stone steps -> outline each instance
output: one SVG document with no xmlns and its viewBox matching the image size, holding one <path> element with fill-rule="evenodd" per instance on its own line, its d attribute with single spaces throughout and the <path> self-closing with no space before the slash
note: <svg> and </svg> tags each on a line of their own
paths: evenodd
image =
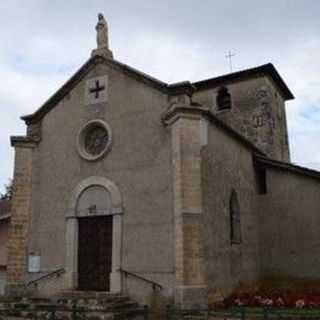
<svg viewBox="0 0 320 320">
<path fill-rule="evenodd" d="M 41 297 L 18 298 L 10 299 L 8 298 L 0 300 L 0 319 L 6 319 L 10 320 L 19 319 L 25 319 L 80 320 L 86 319 L 87 320 L 122 319 L 128 319 L 143 320 L 145 313 L 145 309 L 139 306 L 136 302 L 131 300 L 128 296 L 117 294 L 89 292 L 64 292 L 51 298 Z M 73 317 L 76 313 L 77 317 Z"/>
</svg>

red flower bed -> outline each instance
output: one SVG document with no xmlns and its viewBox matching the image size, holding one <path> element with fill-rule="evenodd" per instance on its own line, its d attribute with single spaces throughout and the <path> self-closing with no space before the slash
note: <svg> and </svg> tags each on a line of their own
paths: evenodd
<svg viewBox="0 0 320 320">
<path fill-rule="evenodd" d="M 236 306 L 258 306 L 291 307 L 303 308 L 306 307 L 320 307 L 320 293 L 297 294 L 295 293 L 274 293 L 270 294 L 266 293 L 255 293 L 251 294 L 247 293 L 237 294 L 233 295 L 224 301 L 223 305 L 227 307 Z"/>
</svg>

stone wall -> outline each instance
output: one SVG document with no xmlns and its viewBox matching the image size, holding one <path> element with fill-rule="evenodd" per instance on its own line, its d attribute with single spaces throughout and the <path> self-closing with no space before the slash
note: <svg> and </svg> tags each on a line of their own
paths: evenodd
<svg viewBox="0 0 320 320">
<path fill-rule="evenodd" d="M 259 148 L 272 158 L 285 161 L 289 161 L 289 149 L 285 109 L 285 101 L 271 80 L 267 76 L 262 76 L 231 83 L 226 83 L 225 86 L 228 90 L 231 96 L 232 108 L 228 110 L 218 110 L 216 99 L 218 92 L 221 87 L 196 92 L 194 96 L 194 100 L 209 108 L 218 118 L 222 120 L 253 143 Z"/>
<path fill-rule="evenodd" d="M 32 208 L 31 204 L 32 194 L 32 171 L 33 149 L 35 146 L 32 142 L 26 143 L 23 142 L 15 144 L 14 189 L 13 197 L 12 201 L 11 220 L 9 233 L 8 250 L 7 275 L 7 292 L 13 294 L 19 291 L 24 284 L 26 280 L 27 265 L 28 261 L 27 256 L 27 248 L 29 237 L 30 220 Z"/>
<path fill-rule="evenodd" d="M 9 230 L 10 220 L 9 218 L 1 221 L 0 222 L 0 267 L 5 267 L 7 264 L 7 252 L 8 236 Z"/>
</svg>

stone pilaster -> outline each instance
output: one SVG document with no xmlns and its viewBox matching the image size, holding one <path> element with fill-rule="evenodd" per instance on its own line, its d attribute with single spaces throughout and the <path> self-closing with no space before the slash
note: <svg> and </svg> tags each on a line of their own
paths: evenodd
<svg viewBox="0 0 320 320">
<path fill-rule="evenodd" d="M 14 189 L 12 203 L 11 221 L 8 244 L 7 286 L 6 289 L 7 294 L 15 295 L 20 294 L 24 287 L 24 284 L 26 280 L 27 266 L 27 253 L 28 235 L 31 216 L 32 167 L 32 159 L 33 149 L 37 144 L 31 139 L 24 137 L 13 137 L 11 140 L 12 144 L 15 148 Z"/>
<path fill-rule="evenodd" d="M 202 115 L 202 110 L 199 106 L 177 105 L 171 107 L 165 117 L 165 123 L 171 126 L 172 134 L 174 188 L 175 243 L 176 273 L 175 303 L 179 307 L 184 308 L 203 307 L 207 306 L 207 288 L 205 272 L 203 211 L 202 198 L 201 171 L 201 149 L 204 141 L 203 128 L 205 121 Z M 183 99 L 185 103 L 189 99 Z"/>
</svg>

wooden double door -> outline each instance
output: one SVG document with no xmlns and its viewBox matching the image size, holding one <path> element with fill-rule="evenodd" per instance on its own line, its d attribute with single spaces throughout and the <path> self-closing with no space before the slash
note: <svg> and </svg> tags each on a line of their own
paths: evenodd
<svg viewBox="0 0 320 320">
<path fill-rule="evenodd" d="M 112 216 L 98 216 L 96 217 L 91 217 L 79 218 L 79 237 L 78 242 L 79 246 L 78 251 L 78 289 L 86 291 L 110 291 L 110 275 L 112 268 Z"/>
</svg>

